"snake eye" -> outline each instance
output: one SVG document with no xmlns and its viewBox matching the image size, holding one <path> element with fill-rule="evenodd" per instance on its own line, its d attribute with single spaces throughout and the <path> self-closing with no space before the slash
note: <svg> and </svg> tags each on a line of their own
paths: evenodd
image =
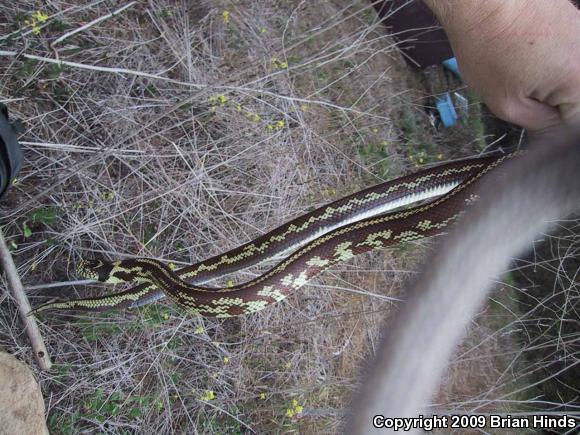
<svg viewBox="0 0 580 435">
<path fill-rule="evenodd" d="M 92 261 L 88 260 L 81 259 L 78 264 L 77 267 L 77 273 L 83 277 L 89 279 L 93 279 L 93 275 L 92 271 L 91 262 Z"/>
<path fill-rule="evenodd" d="M 101 260 L 84 260 L 79 261 L 77 268 L 77 272 L 82 276 L 86 278 L 95 280 L 102 281 L 104 277 L 108 276 L 109 271 L 106 267 L 106 264 Z"/>
</svg>

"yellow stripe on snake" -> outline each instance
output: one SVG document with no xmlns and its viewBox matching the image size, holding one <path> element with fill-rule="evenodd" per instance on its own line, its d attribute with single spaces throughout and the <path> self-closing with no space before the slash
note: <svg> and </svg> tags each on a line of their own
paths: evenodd
<svg viewBox="0 0 580 435">
<path fill-rule="evenodd" d="M 75 309 L 98 311 L 144 305 L 166 296 L 179 305 L 196 314 L 222 318 L 257 312 L 274 303 L 282 300 L 328 268 L 347 260 L 361 253 L 442 233 L 463 214 L 466 207 L 473 199 L 472 189 L 480 178 L 491 172 L 503 162 L 519 153 L 505 155 L 496 155 L 458 161 L 434 167 L 366 189 L 322 207 L 291 221 L 240 247 L 178 270 L 174 270 L 158 260 L 143 258 L 115 261 L 85 260 L 80 262 L 77 269 L 82 277 L 108 283 L 136 282 L 138 286 L 112 295 L 48 303 L 35 308 L 31 313 L 52 309 L 70 310 Z M 225 288 L 203 287 L 199 284 L 289 253 L 289 255 L 266 273 L 243 284 Z M 400 208 L 427 199 L 431 201 L 406 209 Z"/>
</svg>

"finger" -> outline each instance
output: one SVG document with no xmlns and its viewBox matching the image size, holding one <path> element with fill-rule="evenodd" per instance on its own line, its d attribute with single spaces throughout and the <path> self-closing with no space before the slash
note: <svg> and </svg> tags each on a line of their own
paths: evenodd
<svg viewBox="0 0 580 435">
<path fill-rule="evenodd" d="M 489 107 L 498 117 L 504 120 L 521 126 L 531 131 L 536 131 L 550 129 L 562 123 L 562 118 L 559 110 L 556 108 L 544 103 L 542 103 L 532 98 L 524 98 L 520 100 L 512 100 L 503 104 L 499 107 Z"/>
<path fill-rule="evenodd" d="M 562 104 L 559 107 L 561 116 L 564 122 L 569 125 L 580 125 L 580 102 L 576 103 Z"/>
</svg>

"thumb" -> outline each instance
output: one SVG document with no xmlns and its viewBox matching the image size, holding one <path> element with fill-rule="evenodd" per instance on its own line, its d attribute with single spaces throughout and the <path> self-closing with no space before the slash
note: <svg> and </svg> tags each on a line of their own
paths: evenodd
<svg viewBox="0 0 580 435">
<path fill-rule="evenodd" d="M 562 123 L 562 119 L 560 111 L 556 108 L 550 105 L 529 97 L 524 97 L 523 99 L 513 100 L 505 103 L 499 107 L 489 107 L 499 117 L 504 120 L 521 126 L 532 132 L 536 131 L 549 129 Z"/>
<path fill-rule="evenodd" d="M 561 116 L 565 124 L 572 125 L 580 125 L 580 101 L 575 103 L 567 103 L 559 105 Z"/>
</svg>

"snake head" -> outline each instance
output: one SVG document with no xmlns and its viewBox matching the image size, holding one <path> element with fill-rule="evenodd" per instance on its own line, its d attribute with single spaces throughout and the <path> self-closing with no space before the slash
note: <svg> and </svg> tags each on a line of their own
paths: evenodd
<svg viewBox="0 0 580 435">
<path fill-rule="evenodd" d="M 115 264 L 110 262 L 105 262 L 101 260 L 82 260 L 78 263 L 77 270 L 78 274 L 85 278 L 102 282 L 107 282 L 111 277 L 111 273 Z"/>
</svg>

